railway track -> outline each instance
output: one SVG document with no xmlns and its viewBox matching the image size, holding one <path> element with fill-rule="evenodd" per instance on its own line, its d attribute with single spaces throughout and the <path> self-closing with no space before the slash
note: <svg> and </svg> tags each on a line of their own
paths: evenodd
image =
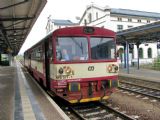
<svg viewBox="0 0 160 120">
<path fill-rule="evenodd" d="M 131 83 L 124 82 L 120 82 L 120 86 L 117 88 L 121 89 L 133 92 L 144 95 L 150 97 L 160 100 L 160 90 L 158 89 L 151 88 L 140 85 L 135 84 Z"/>
<path fill-rule="evenodd" d="M 146 80 L 138 79 L 134 78 L 130 78 L 120 77 L 119 80 L 122 84 L 122 82 L 126 83 L 130 83 L 138 85 L 142 85 L 150 88 L 159 89 L 160 91 L 160 86 L 159 82 Z"/>
<path fill-rule="evenodd" d="M 85 120 L 134 120 L 136 119 L 132 118 L 129 116 L 125 114 L 124 113 L 114 109 L 110 107 L 105 105 L 104 103 L 98 102 L 92 102 L 88 103 L 82 104 L 71 106 L 69 107 L 74 114 L 75 114 L 80 118 L 78 119 Z"/>
<path fill-rule="evenodd" d="M 55 96 L 49 92 L 44 90 L 58 105 L 71 119 L 72 120 L 135 120 L 135 119 L 130 117 L 125 114 L 114 109 L 110 107 L 105 105 L 105 104 L 98 102 L 94 102 L 82 104 L 78 104 L 72 105 L 65 101 L 57 97 L 53 97 Z M 28 79 L 34 79 L 29 75 L 27 75 Z"/>
<path fill-rule="evenodd" d="M 93 102 L 82 104 L 78 104 L 72 105 L 67 102 L 63 100 L 53 96 L 53 95 L 46 91 L 48 94 L 59 106 L 71 119 L 72 120 L 135 120 L 135 119 L 129 116 L 124 113 L 110 107 L 105 105 L 105 104 L 98 102 Z M 29 79 L 33 79 L 27 72 L 26 77 Z M 24 71 L 25 73 L 25 69 L 23 69 Z"/>
</svg>

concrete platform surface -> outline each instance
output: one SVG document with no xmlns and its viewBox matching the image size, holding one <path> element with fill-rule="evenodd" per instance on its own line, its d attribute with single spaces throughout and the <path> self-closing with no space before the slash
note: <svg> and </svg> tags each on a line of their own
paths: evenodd
<svg viewBox="0 0 160 120">
<path fill-rule="evenodd" d="M 0 66 L 0 120 L 65 120 L 69 120 L 68 116 L 64 113 L 48 95 L 38 86 L 36 82 L 34 82 L 33 78 L 26 78 L 28 73 L 25 69 L 22 70 L 20 62 L 16 62 L 11 65 L 13 66 Z"/>
<path fill-rule="evenodd" d="M 131 67 L 129 70 L 129 74 L 127 73 L 127 69 L 120 69 L 119 74 L 119 76 L 124 76 L 128 77 L 137 78 L 144 80 L 158 82 L 160 82 L 160 71 L 151 70 L 147 69 L 142 69 L 140 68 L 139 70 L 136 68 Z"/>
</svg>

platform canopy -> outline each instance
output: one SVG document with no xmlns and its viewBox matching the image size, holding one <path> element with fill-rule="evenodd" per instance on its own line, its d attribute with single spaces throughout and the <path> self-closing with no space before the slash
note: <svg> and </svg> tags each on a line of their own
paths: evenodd
<svg viewBox="0 0 160 120">
<path fill-rule="evenodd" d="M 152 23 L 145 25 L 144 25 L 137 27 L 132 28 L 120 31 L 121 32 L 117 32 L 117 42 L 118 44 L 125 43 L 126 40 L 129 43 L 141 43 L 139 44 L 144 43 L 156 42 L 160 40 L 160 21 L 157 22 Z"/>
<path fill-rule="evenodd" d="M 35 22 L 45 5 L 47 1 L 45 0 L 0 0 L 0 53 L 10 53 L 13 55 L 17 55 L 19 51 L 27 36 L 31 30 Z"/>
</svg>

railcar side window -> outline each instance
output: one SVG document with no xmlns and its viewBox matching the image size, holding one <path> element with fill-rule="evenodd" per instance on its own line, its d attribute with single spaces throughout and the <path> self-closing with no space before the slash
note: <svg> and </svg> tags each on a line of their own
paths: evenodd
<svg viewBox="0 0 160 120">
<path fill-rule="evenodd" d="M 96 37 L 92 37 L 90 38 L 91 48 L 91 59 L 98 60 L 114 59 L 115 59 L 116 45 L 115 40 L 114 42 L 113 38 L 102 38 Z"/>
<path fill-rule="evenodd" d="M 48 56 L 52 61 L 53 57 L 53 53 L 52 44 L 52 39 L 51 41 L 50 39 L 49 44 Z"/>
<path fill-rule="evenodd" d="M 57 60 L 64 61 L 68 61 L 87 60 L 88 58 L 88 41 L 86 37 L 58 37 L 56 41 L 56 54 Z"/>
</svg>

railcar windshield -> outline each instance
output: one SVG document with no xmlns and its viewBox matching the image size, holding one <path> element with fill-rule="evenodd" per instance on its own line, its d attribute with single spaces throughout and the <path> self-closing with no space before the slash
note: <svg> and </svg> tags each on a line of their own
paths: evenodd
<svg viewBox="0 0 160 120">
<path fill-rule="evenodd" d="M 91 50 L 91 59 L 94 60 L 104 60 L 111 59 L 115 59 L 116 55 L 115 57 L 116 48 L 116 44 L 114 40 L 112 39 L 114 38 L 110 38 L 96 37 L 92 37 L 90 38 Z"/>
<path fill-rule="evenodd" d="M 58 61 L 72 61 L 76 60 L 74 61 L 79 60 L 77 61 L 81 60 L 83 61 L 84 60 L 88 60 L 88 41 L 86 37 L 58 37 L 56 40 L 56 56 Z"/>
</svg>

